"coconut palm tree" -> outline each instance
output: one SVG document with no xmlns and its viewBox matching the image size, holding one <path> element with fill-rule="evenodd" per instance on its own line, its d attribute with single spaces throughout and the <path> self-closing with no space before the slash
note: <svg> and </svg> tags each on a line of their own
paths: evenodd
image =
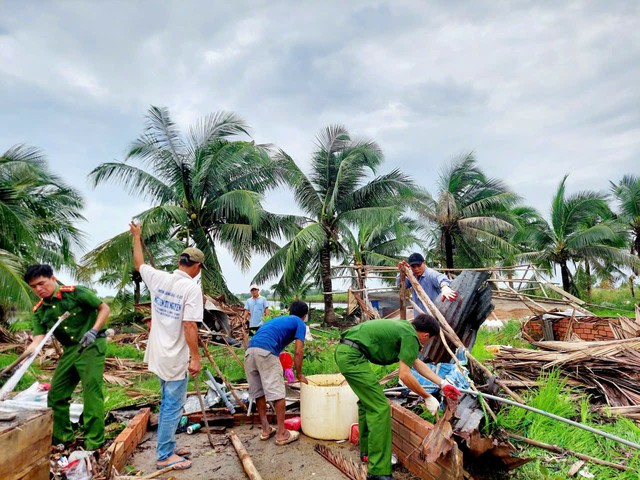
<svg viewBox="0 0 640 480">
<path fill-rule="evenodd" d="M 279 283 L 285 290 L 303 281 L 309 272 L 321 281 L 324 294 L 325 322 L 335 323 L 332 295 L 331 258 L 341 258 L 347 249 L 344 243 L 344 237 L 350 235 L 348 227 L 368 221 L 375 222 L 385 219 L 390 211 L 397 211 L 397 205 L 406 201 L 413 188 L 412 180 L 398 170 L 372 178 L 383 161 L 383 155 L 377 143 L 367 139 L 352 139 L 346 128 L 335 124 L 323 130 L 317 138 L 317 147 L 312 155 L 309 175 L 305 174 L 288 154 L 281 150 L 276 156 L 283 178 L 293 189 L 298 206 L 305 213 L 298 228 L 281 249 L 270 258 L 253 280 L 259 283 L 263 283 L 283 272 Z"/>
<path fill-rule="evenodd" d="M 611 182 L 611 190 L 618 202 L 618 210 L 620 220 L 628 224 L 632 236 L 631 249 L 631 253 L 637 255 L 640 259 L 640 176 L 626 175 L 616 184 Z"/>
<path fill-rule="evenodd" d="M 22 272 L 25 265 L 31 263 L 49 263 L 56 269 L 65 267 L 75 274 L 74 247 L 82 247 L 83 233 L 76 227 L 76 223 L 84 219 L 80 213 L 83 207 L 83 201 L 79 193 L 49 171 L 44 154 L 36 148 L 24 145 L 15 145 L 0 156 L 0 305 L 5 306 L 27 307 L 33 300 L 29 288 L 22 280 Z"/>
<path fill-rule="evenodd" d="M 276 184 L 275 168 L 269 154 L 269 147 L 239 138 L 248 137 L 248 128 L 244 121 L 232 113 L 220 112 L 208 116 L 193 125 L 186 135 L 181 134 L 172 120 L 167 109 L 151 106 L 147 114 L 145 131 L 131 146 L 123 161 L 102 163 L 88 175 L 95 186 L 108 182 L 119 183 L 128 189 L 129 193 L 150 200 L 153 206 L 137 216 L 142 222 L 142 236 L 151 249 L 154 241 L 164 249 L 171 247 L 165 243 L 174 238 L 181 242 L 181 247 L 196 246 L 204 252 L 207 263 L 202 275 L 203 289 L 210 293 L 221 293 L 235 300 L 227 286 L 218 260 L 217 247 L 227 247 L 240 268 L 248 269 L 252 253 L 272 254 L 278 248 L 271 238 L 280 234 L 286 226 L 286 220 L 262 210 L 261 202 L 265 191 Z M 100 247 L 107 257 L 103 258 L 107 263 L 129 257 L 130 240 L 126 233 L 115 237 Z M 97 267 L 97 259 L 95 250 L 87 258 L 92 267 Z"/>
<path fill-rule="evenodd" d="M 512 214 L 510 210 L 518 200 L 518 196 L 509 190 L 502 181 L 487 177 L 477 164 L 472 152 L 453 161 L 439 176 L 437 199 L 432 198 L 427 192 L 422 192 L 416 198 L 413 207 L 419 218 L 423 219 L 432 230 L 434 238 L 438 241 L 447 268 L 454 268 L 456 263 L 468 266 L 481 266 L 494 255 L 497 248 L 507 251 L 515 250 L 506 239 L 505 234 L 514 230 Z"/>
<path fill-rule="evenodd" d="M 541 227 L 547 223 L 535 208 L 524 205 L 517 205 L 511 208 L 510 218 L 515 230 L 506 233 L 505 237 L 510 247 L 504 248 L 500 245 L 494 250 L 495 255 L 492 259 L 496 266 L 511 267 L 517 264 L 522 253 L 533 251 L 534 246 L 529 244 L 526 232 L 530 229 Z M 509 280 L 513 278 L 514 271 L 511 269 L 506 269 L 502 274 Z M 513 282 L 508 282 L 511 289 L 518 286 Z M 532 278 L 535 278 L 535 273 Z"/>
<path fill-rule="evenodd" d="M 555 265 L 559 265 L 564 291 L 577 294 L 569 266 L 572 261 L 575 265 L 585 260 L 593 265 L 597 262 L 619 265 L 632 265 L 636 262 L 635 258 L 620 248 L 624 240 L 609 208 L 605 196 L 596 192 L 582 191 L 572 195 L 566 195 L 565 186 L 568 175 L 564 176 L 552 201 L 550 223 L 537 224 L 521 232 L 520 239 L 533 246 L 533 251 L 521 255 L 522 258 L 528 259 L 548 271 L 554 270 Z"/>
</svg>

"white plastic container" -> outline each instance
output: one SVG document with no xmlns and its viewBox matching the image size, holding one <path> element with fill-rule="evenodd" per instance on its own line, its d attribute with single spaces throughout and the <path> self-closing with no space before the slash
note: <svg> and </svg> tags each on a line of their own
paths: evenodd
<svg viewBox="0 0 640 480">
<path fill-rule="evenodd" d="M 332 374 L 330 375 L 315 375 L 307 376 L 308 384 L 301 383 L 300 398 L 301 427 L 304 434 L 313 438 L 327 440 L 340 440 L 349 438 L 351 424 L 358 422 L 357 397 L 346 382 L 342 374 Z"/>
</svg>

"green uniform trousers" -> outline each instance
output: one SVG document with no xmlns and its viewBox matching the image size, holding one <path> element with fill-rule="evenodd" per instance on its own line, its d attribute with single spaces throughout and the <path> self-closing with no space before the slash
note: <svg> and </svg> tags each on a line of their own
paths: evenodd
<svg viewBox="0 0 640 480">
<path fill-rule="evenodd" d="M 106 349 L 106 338 L 98 338 L 93 344 L 81 351 L 79 345 L 65 347 L 64 352 L 59 361 L 52 380 L 51 388 L 48 394 L 48 406 L 53 409 L 53 444 L 68 443 L 75 439 L 70 419 L 70 405 L 73 392 L 78 383 L 82 381 L 83 397 L 83 419 L 85 431 L 85 449 L 90 450 L 96 450 L 104 445 L 104 401 L 102 388 Z"/>
<path fill-rule="evenodd" d="M 371 368 L 370 363 L 367 359 L 359 350 L 344 344 L 338 344 L 335 351 L 335 359 L 339 369 L 352 389 L 359 399 L 358 406 L 360 449 L 361 454 L 368 454 L 368 472 L 372 475 L 390 475 L 392 470 L 392 436 L 390 406 L 382 388 Z"/>
</svg>

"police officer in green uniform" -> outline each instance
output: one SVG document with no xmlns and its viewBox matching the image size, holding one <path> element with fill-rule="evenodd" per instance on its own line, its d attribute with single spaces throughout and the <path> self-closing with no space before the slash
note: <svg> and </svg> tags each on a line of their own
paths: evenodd
<svg viewBox="0 0 640 480">
<path fill-rule="evenodd" d="M 335 359 L 340 371 L 358 398 L 359 429 L 361 458 L 368 461 L 368 480 L 389 480 L 394 478 L 391 474 L 392 438 L 390 407 L 383 390 L 369 364 L 388 365 L 399 362 L 399 379 L 412 391 L 423 397 L 427 407 L 433 415 L 438 410 L 439 402 L 426 392 L 411 372 L 411 365 L 423 376 L 441 387 L 445 396 L 457 400 L 460 393 L 455 387 L 435 374 L 425 363 L 418 359 L 420 347 L 439 334 L 440 324 L 430 315 L 420 315 L 411 321 L 382 319 L 367 321 L 343 332 L 340 341 L 335 351 Z"/>
<path fill-rule="evenodd" d="M 85 433 L 85 449 L 90 450 L 97 450 L 104 445 L 104 404 L 102 384 L 106 350 L 106 341 L 103 328 L 110 312 L 109 307 L 88 288 L 80 286 L 59 286 L 49 265 L 32 265 L 25 272 L 24 279 L 41 300 L 33 307 L 33 342 L 28 346 L 28 351 L 33 351 L 60 316 L 68 311 L 71 315 L 56 328 L 54 335 L 64 348 L 64 352 L 59 361 L 53 377 L 48 397 L 48 406 L 53 409 L 54 418 L 53 433 L 53 442 L 67 444 L 75 440 L 69 415 L 71 396 L 78 382 L 82 382 L 84 407 L 83 414 Z"/>
</svg>

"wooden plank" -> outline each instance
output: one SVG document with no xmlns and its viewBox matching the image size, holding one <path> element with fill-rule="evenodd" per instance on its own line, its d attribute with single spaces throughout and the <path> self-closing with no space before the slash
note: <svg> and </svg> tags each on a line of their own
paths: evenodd
<svg viewBox="0 0 640 480">
<path fill-rule="evenodd" d="M 110 465 L 109 469 L 114 468 L 119 472 L 125 466 L 129 456 L 131 455 L 146 433 L 150 417 L 150 408 L 142 408 L 134 418 L 130 420 L 128 424 L 125 428 L 118 436 L 106 452 L 111 453 Z"/>
<path fill-rule="evenodd" d="M 0 479 L 7 480 L 20 480 L 24 479 L 47 480 L 49 476 L 49 459 L 53 421 L 53 414 L 51 410 L 42 411 L 22 411 L 16 412 L 16 419 L 10 423 L 3 423 L 0 429 L 0 452 L 2 452 L 2 461 L 0 461 Z M 44 471 L 42 465 L 47 465 Z"/>
<path fill-rule="evenodd" d="M 39 459 L 27 466 L 22 470 L 14 474 L 15 476 L 6 480 L 48 480 L 50 477 L 50 464 L 49 455 L 46 456 Z"/>
<path fill-rule="evenodd" d="M 579 305 L 583 305 L 587 302 L 585 302 L 579 298 L 572 295 L 567 292 L 563 289 L 551 283 L 545 283 L 544 285 L 546 286 L 555 292 L 559 294 L 570 301 Z"/>
</svg>

